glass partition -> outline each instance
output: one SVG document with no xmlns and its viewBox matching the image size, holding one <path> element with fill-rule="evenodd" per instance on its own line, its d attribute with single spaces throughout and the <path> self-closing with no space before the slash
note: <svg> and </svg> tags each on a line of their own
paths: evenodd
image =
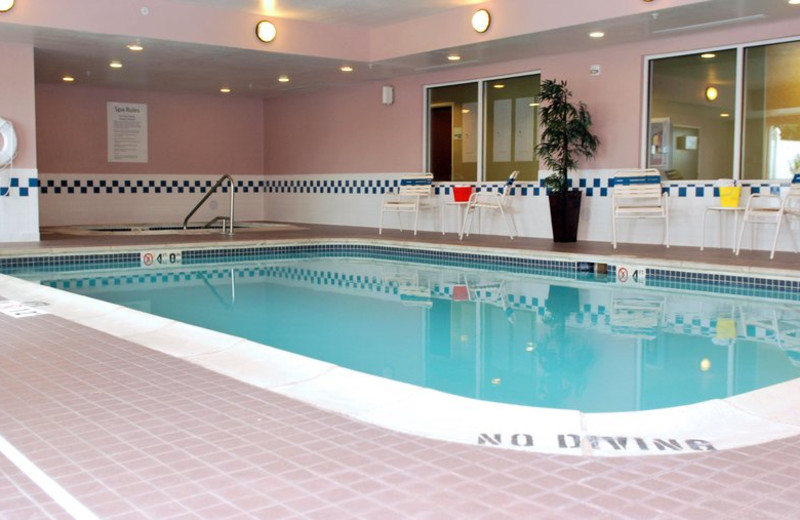
<svg viewBox="0 0 800 520">
<path fill-rule="evenodd" d="M 790 180 L 793 172 L 800 170 L 800 42 L 783 43 L 753 47 L 746 49 L 743 166 L 742 177 L 746 179 L 761 179 Z"/>
<path fill-rule="evenodd" d="M 520 170 L 519 179 L 534 180 L 538 178 L 538 159 L 535 153 L 535 147 L 538 141 L 538 109 L 539 75 L 526 76 L 500 79 L 487 82 L 485 90 L 486 108 L 486 158 L 485 179 L 489 181 L 505 180 L 513 170 Z"/>
<path fill-rule="evenodd" d="M 659 169 L 665 178 L 672 180 L 712 179 L 732 177 L 734 172 L 734 153 L 736 85 L 736 49 L 697 54 L 650 60 L 650 97 L 647 154 L 647 166 Z"/>
<path fill-rule="evenodd" d="M 455 181 L 474 182 L 478 180 L 478 82 L 430 88 L 428 92 L 429 119 L 428 140 L 428 168 L 434 175 L 434 181 Z"/>
<path fill-rule="evenodd" d="M 434 175 L 434 181 L 454 182 L 503 181 L 514 170 L 520 170 L 519 179 L 534 180 L 538 178 L 538 159 L 535 153 L 535 147 L 538 141 L 538 96 L 540 75 L 532 74 L 520 76 L 433 87 L 428 88 L 428 131 L 427 136 L 428 168 Z"/>
</svg>

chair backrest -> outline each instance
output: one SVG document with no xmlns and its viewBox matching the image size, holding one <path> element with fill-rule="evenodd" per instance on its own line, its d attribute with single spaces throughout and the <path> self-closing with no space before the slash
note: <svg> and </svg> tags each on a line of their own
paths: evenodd
<svg viewBox="0 0 800 520">
<path fill-rule="evenodd" d="M 499 189 L 500 195 L 504 201 L 511 192 L 511 188 L 519 174 L 519 170 L 515 170 L 510 174 L 508 178 L 503 185 Z"/>
<path fill-rule="evenodd" d="M 642 170 L 624 170 L 618 171 L 612 179 L 611 185 L 614 189 L 613 193 L 613 197 L 636 198 L 646 199 L 655 198 L 660 198 L 662 194 L 662 190 L 660 172 L 656 169 L 646 169 Z"/>
<path fill-rule="evenodd" d="M 432 191 L 433 173 L 430 173 L 401 177 L 397 193 L 400 195 L 427 196 L 431 195 Z"/>
</svg>

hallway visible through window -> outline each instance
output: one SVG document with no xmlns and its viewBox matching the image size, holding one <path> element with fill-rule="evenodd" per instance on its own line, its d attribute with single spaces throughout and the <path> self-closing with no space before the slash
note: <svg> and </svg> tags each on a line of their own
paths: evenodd
<svg viewBox="0 0 800 520">
<path fill-rule="evenodd" d="M 789 180 L 793 173 L 800 170 L 800 41 L 751 46 L 650 59 L 650 82 L 646 161 L 648 167 L 658 168 L 664 177 L 671 180 L 688 180 L 726 178 L 778 180 Z"/>
<path fill-rule="evenodd" d="M 504 181 L 512 170 L 520 170 L 520 179 L 535 181 L 538 177 L 538 159 L 535 153 L 535 147 L 538 141 L 538 108 L 539 74 L 533 74 L 428 88 L 427 104 L 428 116 L 427 141 L 427 164 L 436 181 L 446 182 Z"/>
</svg>

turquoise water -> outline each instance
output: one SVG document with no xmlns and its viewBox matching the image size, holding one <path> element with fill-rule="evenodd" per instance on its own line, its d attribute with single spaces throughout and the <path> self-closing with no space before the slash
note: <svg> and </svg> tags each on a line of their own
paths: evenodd
<svg viewBox="0 0 800 520">
<path fill-rule="evenodd" d="M 595 412 L 629 411 L 668 407 L 730 396 L 800 377 L 800 306 L 796 302 L 645 287 L 626 287 L 602 276 L 579 281 L 558 277 L 366 259 L 326 258 L 302 258 L 156 270 L 25 275 L 54 287 L 242 337 L 355 370 L 463 396 L 490 401 Z"/>
</svg>

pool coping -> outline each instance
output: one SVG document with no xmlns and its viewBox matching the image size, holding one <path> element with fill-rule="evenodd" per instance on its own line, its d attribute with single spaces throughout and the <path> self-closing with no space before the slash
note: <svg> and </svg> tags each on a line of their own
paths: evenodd
<svg viewBox="0 0 800 520">
<path fill-rule="evenodd" d="M 738 448 L 800 435 L 800 378 L 729 398 L 658 410 L 611 413 L 587 413 L 484 402 L 364 374 L 235 337 L 32 283 L 0 274 L 0 296 L 129 341 L 188 361 L 256 386 L 355 419 L 405 433 L 454 442 L 535 452 L 590 456 L 629 456 L 674 454 Z M 170 244 L 169 249 L 210 249 L 307 244 L 367 244 L 367 239 L 300 239 Z M 127 245 L 110 247 L 54 248 L 7 252 L 1 256 L 43 255 L 156 249 L 160 247 Z M 508 248 L 483 247 L 480 253 L 590 261 L 609 260 L 599 255 L 516 250 Z M 721 271 L 722 266 L 691 262 L 635 258 L 630 263 L 658 267 Z M 440 251 L 464 250 L 463 246 L 423 244 L 409 241 L 381 240 L 381 245 Z M 800 278 L 797 272 L 775 269 L 748 269 L 760 276 Z M 612 258 L 617 264 L 626 260 L 623 254 Z M 742 274 L 741 266 L 727 271 Z"/>
</svg>

